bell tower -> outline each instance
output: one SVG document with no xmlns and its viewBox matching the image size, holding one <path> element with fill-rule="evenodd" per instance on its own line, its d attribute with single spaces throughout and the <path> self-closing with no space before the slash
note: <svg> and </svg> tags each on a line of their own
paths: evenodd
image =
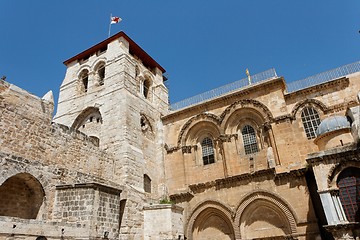
<svg viewBox="0 0 360 240">
<path fill-rule="evenodd" d="M 99 148 L 114 156 L 109 161 L 105 171 L 98 173 L 100 177 L 124 186 L 126 206 L 124 216 L 132 221 L 132 225 L 122 224 L 122 230 L 123 234 L 136 233 L 141 226 L 143 216 L 139 213 L 143 210 L 143 203 L 158 202 L 166 193 L 165 187 L 163 159 L 164 150 L 162 116 L 168 114 L 168 91 L 163 82 L 167 80 L 163 75 L 165 70 L 139 46 L 123 32 L 119 32 L 111 37 L 74 56 L 64 62 L 67 68 L 60 90 L 57 112 L 53 121 L 84 133 L 97 144 Z"/>
</svg>

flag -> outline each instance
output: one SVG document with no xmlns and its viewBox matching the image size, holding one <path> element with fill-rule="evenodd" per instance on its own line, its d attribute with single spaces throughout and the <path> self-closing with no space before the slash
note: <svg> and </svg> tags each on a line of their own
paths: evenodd
<svg viewBox="0 0 360 240">
<path fill-rule="evenodd" d="M 110 24 L 115 24 L 120 22 L 121 21 L 123 20 L 119 17 L 113 16 L 115 17 L 111 17 L 111 21 Z"/>
</svg>

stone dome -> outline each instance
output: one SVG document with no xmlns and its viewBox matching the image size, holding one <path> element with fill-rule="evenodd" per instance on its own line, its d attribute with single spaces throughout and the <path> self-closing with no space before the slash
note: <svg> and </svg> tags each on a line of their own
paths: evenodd
<svg viewBox="0 0 360 240">
<path fill-rule="evenodd" d="M 343 129 L 351 128 L 350 123 L 345 116 L 332 116 L 327 118 L 322 121 L 321 122 L 316 131 L 316 133 L 318 137 L 326 133 L 328 133 L 336 130 Z"/>
</svg>

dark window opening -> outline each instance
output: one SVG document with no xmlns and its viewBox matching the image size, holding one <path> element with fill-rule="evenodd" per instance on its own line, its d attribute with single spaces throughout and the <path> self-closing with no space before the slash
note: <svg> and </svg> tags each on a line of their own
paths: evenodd
<svg viewBox="0 0 360 240">
<path fill-rule="evenodd" d="M 149 176 L 145 174 L 144 175 L 144 191 L 148 193 L 151 193 L 151 180 Z"/>
<path fill-rule="evenodd" d="M 145 98 L 148 98 L 149 94 L 150 86 L 150 81 L 146 79 L 145 81 L 144 79 L 143 86 L 143 94 Z"/>
<path fill-rule="evenodd" d="M 93 121 L 93 117 L 90 117 L 89 120 L 91 123 Z"/>
<path fill-rule="evenodd" d="M 104 85 L 105 71 L 105 66 L 103 65 L 101 66 L 100 66 L 98 70 L 99 82 L 100 85 Z"/>
</svg>

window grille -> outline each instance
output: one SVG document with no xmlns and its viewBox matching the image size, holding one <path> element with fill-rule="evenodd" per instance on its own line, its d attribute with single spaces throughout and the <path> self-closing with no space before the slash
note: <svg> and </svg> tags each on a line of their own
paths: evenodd
<svg viewBox="0 0 360 240">
<path fill-rule="evenodd" d="M 310 107 L 305 107 L 301 114 L 301 117 L 306 135 L 308 139 L 311 139 L 316 137 L 316 131 L 321 121 L 318 113 L 314 108 Z"/>
<path fill-rule="evenodd" d="M 205 165 L 210 164 L 215 162 L 214 159 L 214 154 L 213 141 L 208 137 L 207 137 L 201 142 L 202 152 L 203 164 Z"/>
<path fill-rule="evenodd" d="M 346 217 L 349 222 L 360 222 L 360 216 L 358 212 L 360 207 L 360 168 L 351 167 L 346 169 L 339 175 L 338 179 L 337 184 L 339 188 L 339 195 Z"/>
<path fill-rule="evenodd" d="M 250 154 L 254 153 L 259 152 L 259 150 L 256 138 L 256 134 L 254 128 L 249 125 L 246 125 L 242 130 L 243 143 L 244 143 L 245 154 Z"/>
</svg>

